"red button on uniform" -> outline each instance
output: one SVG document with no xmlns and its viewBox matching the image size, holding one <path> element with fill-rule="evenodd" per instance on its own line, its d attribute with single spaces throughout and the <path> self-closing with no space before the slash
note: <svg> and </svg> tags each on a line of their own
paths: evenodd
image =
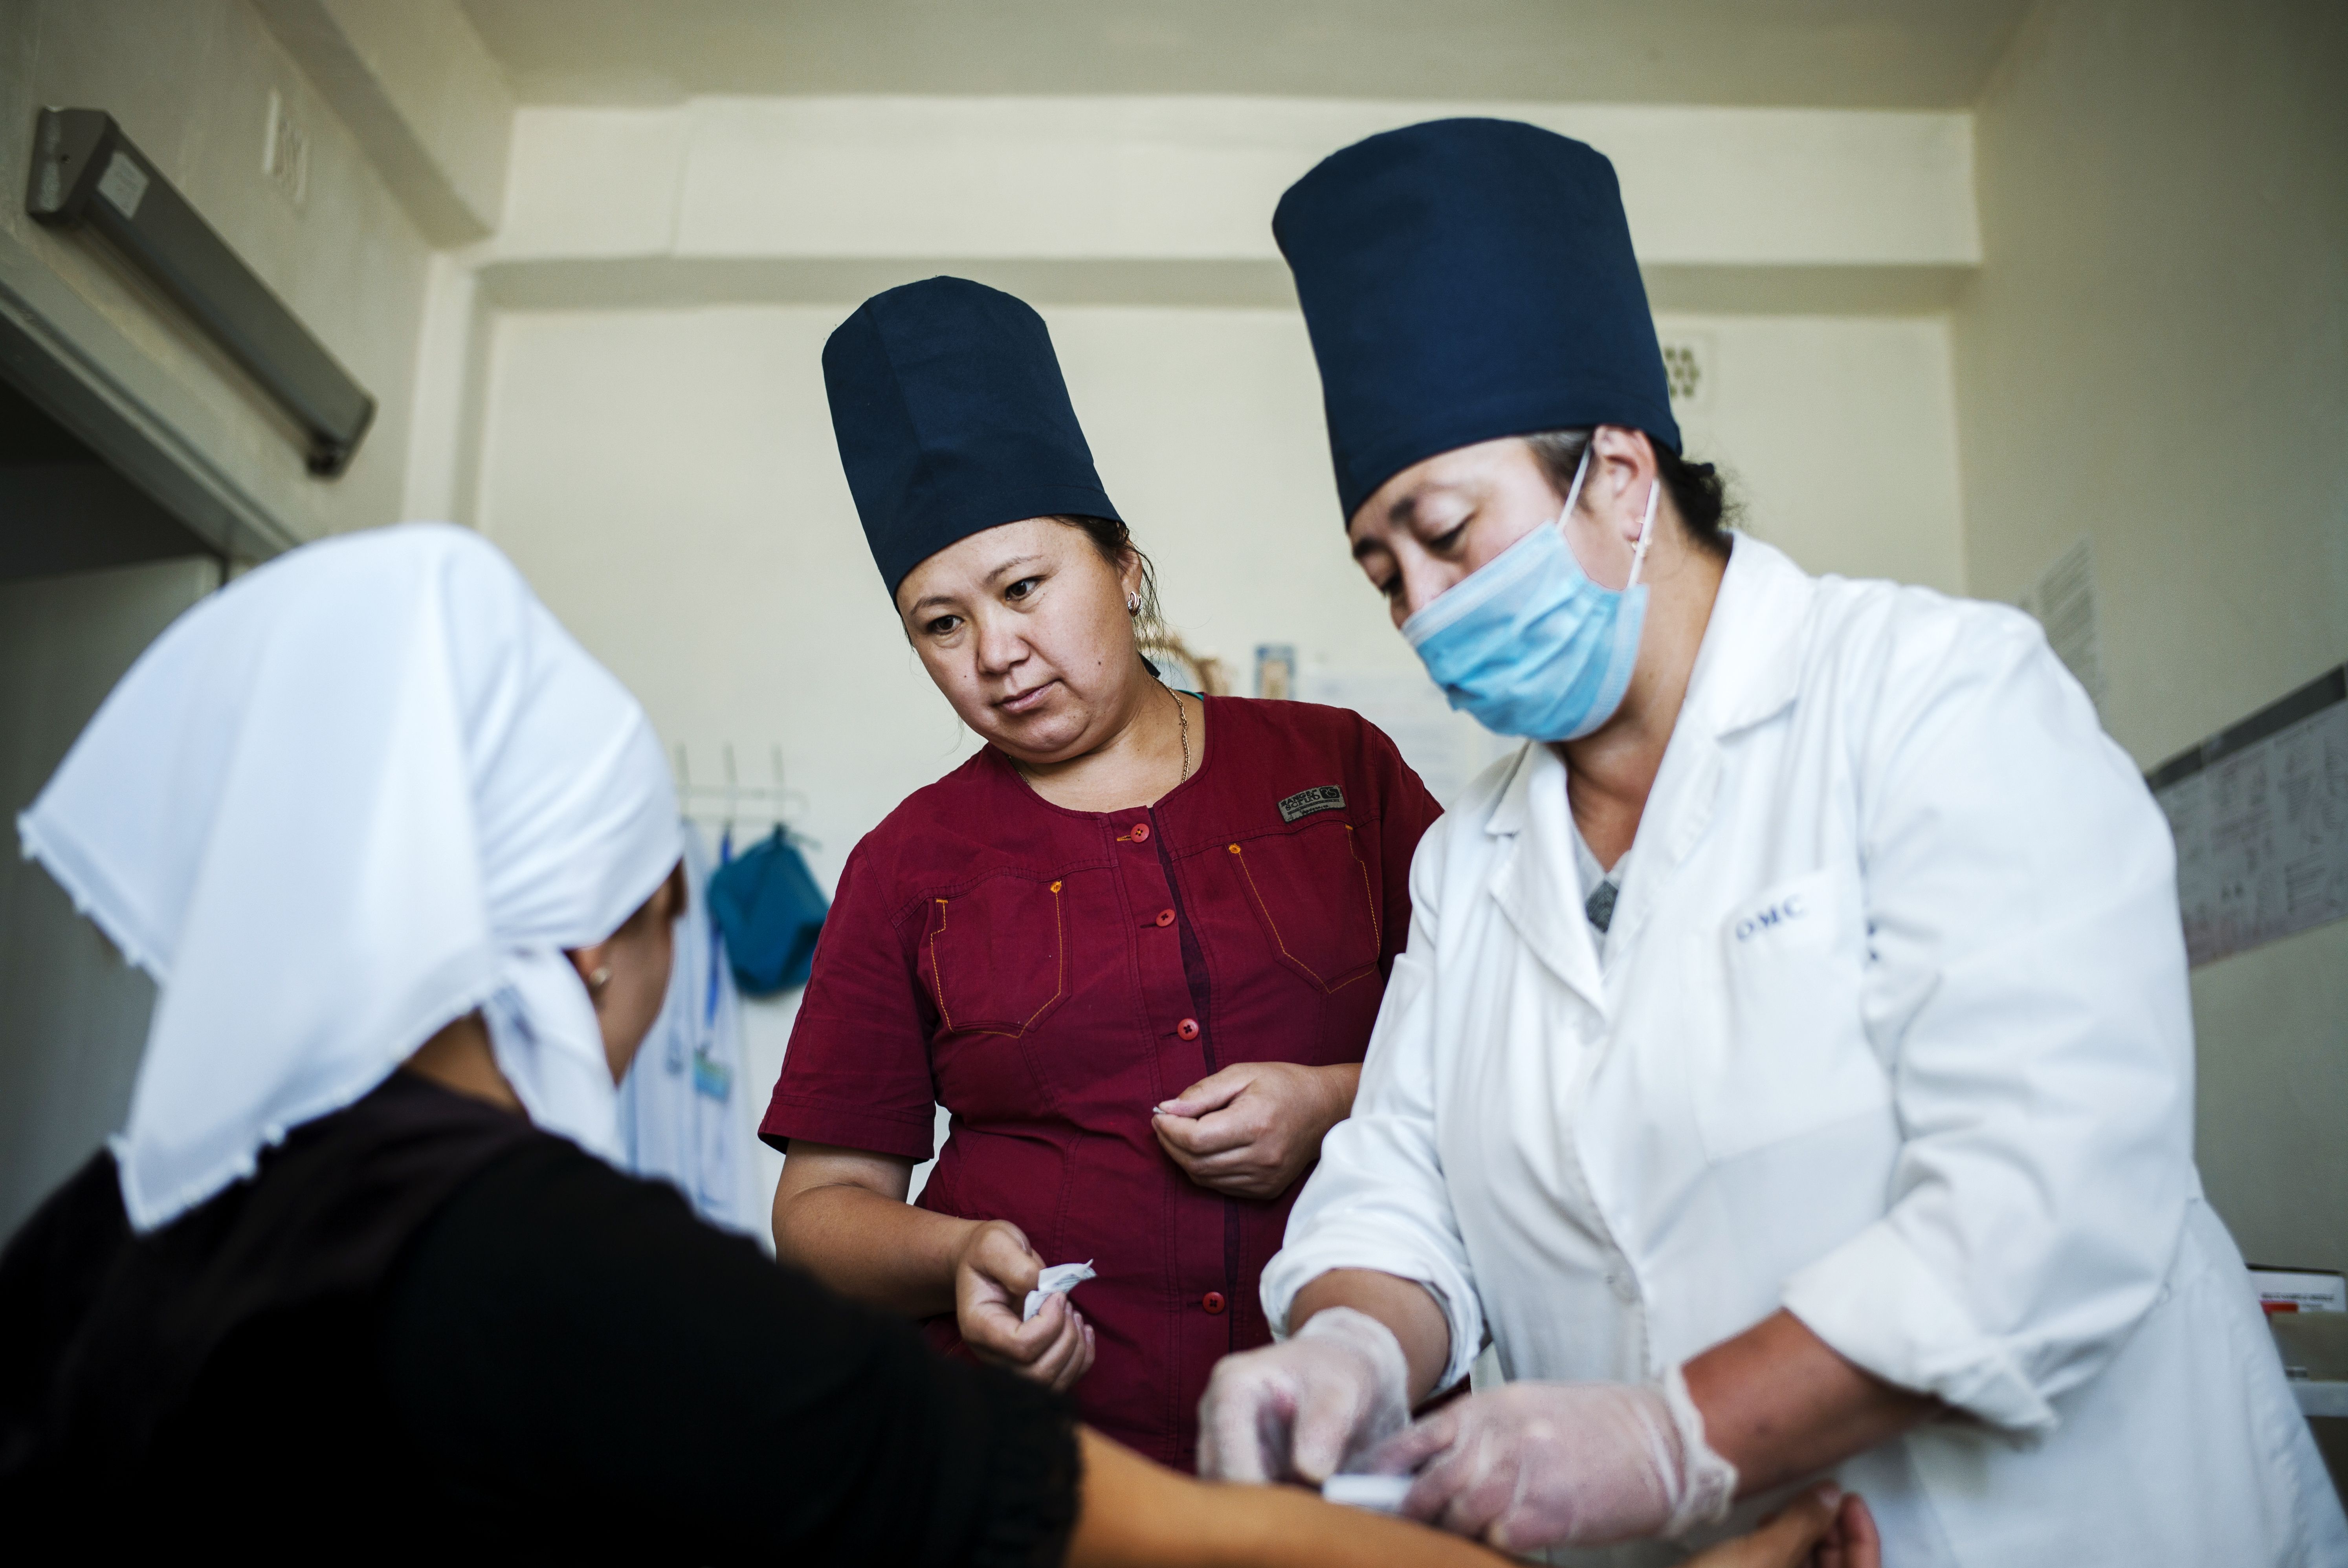
<svg viewBox="0 0 2348 1568">
<path fill-rule="evenodd" d="M 1129 835 L 1132 841 L 1138 843 L 1146 842 L 1150 835 L 1151 830 L 1147 823 L 1137 823 L 1133 827 Z"/>
<path fill-rule="evenodd" d="M 1210 1315 L 1221 1315 L 1226 1307 L 1226 1298 L 1221 1293 L 1210 1291 L 1205 1294 L 1201 1300 L 1202 1308 Z"/>
<path fill-rule="evenodd" d="M 1155 922 L 1158 926 L 1162 927 L 1170 926 L 1174 922 L 1175 917 L 1175 910 L 1169 908 L 1159 912 L 1155 918 Z"/>
<path fill-rule="evenodd" d="M 1197 1039 L 1201 1031 L 1200 1026 L 1195 1019 L 1186 1018 L 1179 1021 L 1176 1032 L 1179 1038 L 1185 1040 L 1192 1040 Z"/>
</svg>

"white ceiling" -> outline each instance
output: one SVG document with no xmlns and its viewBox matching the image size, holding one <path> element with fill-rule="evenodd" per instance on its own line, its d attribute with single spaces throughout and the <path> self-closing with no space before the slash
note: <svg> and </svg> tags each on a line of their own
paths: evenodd
<svg viewBox="0 0 2348 1568">
<path fill-rule="evenodd" d="M 716 94 L 1229 94 L 1334 97 L 1953 108 L 1972 103 L 2031 0 L 460 0 L 522 102 L 649 104 Z"/>
</svg>

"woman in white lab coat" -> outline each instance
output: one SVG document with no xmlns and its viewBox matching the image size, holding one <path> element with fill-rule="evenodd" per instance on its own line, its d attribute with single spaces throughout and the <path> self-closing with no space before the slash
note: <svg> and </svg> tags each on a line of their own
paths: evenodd
<svg viewBox="0 0 2348 1568">
<path fill-rule="evenodd" d="M 1315 1478 L 1341 1467 L 1416 1473 L 1407 1512 L 1516 1550 L 1706 1535 L 1788 1482 L 1829 1470 L 1870 1500 L 1890 1565 L 2348 1562 L 2348 1529 L 2283 1380 L 2230 1238 L 2203 1200 L 2191 1156 L 2192 1034 L 2168 834 L 2138 776 L 2024 616 L 1910 588 L 1809 577 L 1769 546 L 1719 532 L 1719 482 L 1684 460 L 1611 167 L 1591 149 L 1521 124 L 1462 119 L 1378 136 L 1330 158 L 1288 193 L 1274 221 L 1314 339 L 1352 550 L 1453 702 L 1531 745 L 1486 774 L 1424 839 L 1412 874 L 1413 927 L 1384 1004 L 1353 1118 L 1331 1135 L 1262 1289 L 1280 1342 L 1220 1366 L 1202 1409 L 1202 1471 L 1238 1479 Z M 1410 1405 L 1466 1378 L 1488 1334 L 1507 1380 L 1406 1426 Z"/>
</svg>

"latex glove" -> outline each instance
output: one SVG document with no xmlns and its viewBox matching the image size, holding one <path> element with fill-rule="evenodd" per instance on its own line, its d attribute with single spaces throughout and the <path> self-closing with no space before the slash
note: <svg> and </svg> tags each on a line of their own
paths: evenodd
<svg viewBox="0 0 2348 1568">
<path fill-rule="evenodd" d="M 1661 1389 L 1623 1384 L 1515 1383 L 1450 1404 L 1385 1443 L 1370 1457 L 1369 1469 L 1383 1473 L 1418 1473 L 1403 1513 L 1512 1553 L 1559 1545 L 1597 1544 L 1684 1531 L 1724 1518 L 1734 1497 L 1737 1472 L 1704 1440 L 1702 1420 L 1675 1367 Z"/>
<path fill-rule="evenodd" d="M 1324 1133 L 1349 1112 L 1358 1070 L 1352 1066 L 1319 1067 L 1269 1061 L 1235 1064 L 1191 1085 L 1176 1097 L 1153 1108 L 1152 1127 L 1162 1147 L 1195 1184 L 1213 1191 L 1259 1200 L 1279 1197 L 1317 1159 Z"/>
<path fill-rule="evenodd" d="M 1022 1320 L 1025 1296 L 1036 1286 L 1044 1265 L 1018 1227 L 1004 1221 L 991 1221 L 973 1226 L 956 1255 L 954 1272 L 957 1325 L 964 1343 L 976 1357 L 1059 1391 L 1069 1388 L 1087 1372 L 1095 1357 L 1095 1332 L 1064 1293 L 1049 1296 L 1033 1318 Z"/>
<path fill-rule="evenodd" d="M 1380 1321 L 1352 1307 L 1335 1307 L 1316 1313 L 1287 1341 L 1224 1358 L 1214 1368 L 1200 1409 L 1199 1471 L 1202 1479 L 1257 1482 L 1301 1479 L 1315 1485 L 1406 1426 L 1408 1415 L 1406 1359 L 1396 1336 Z"/>
</svg>

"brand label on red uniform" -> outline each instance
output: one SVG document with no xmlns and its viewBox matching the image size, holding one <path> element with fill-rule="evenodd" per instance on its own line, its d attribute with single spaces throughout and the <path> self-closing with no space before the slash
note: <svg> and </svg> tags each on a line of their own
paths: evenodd
<svg viewBox="0 0 2348 1568">
<path fill-rule="evenodd" d="M 1284 822 L 1292 824 L 1309 815 L 1331 809 L 1344 809 L 1345 804 L 1341 787 L 1333 784 L 1311 788 L 1288 796 L 1278 803 L 1278 809 Z"/>
</svg>

